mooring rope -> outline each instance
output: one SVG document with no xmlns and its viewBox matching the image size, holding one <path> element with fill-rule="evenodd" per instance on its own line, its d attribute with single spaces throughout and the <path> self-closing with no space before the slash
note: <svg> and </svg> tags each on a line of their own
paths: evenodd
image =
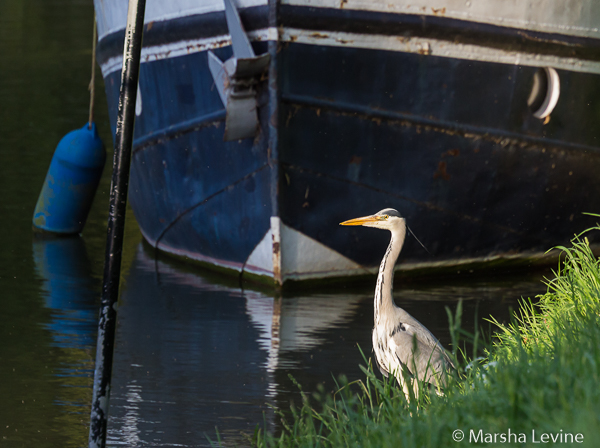
<svg viewBox="0 0 600 448">
<path fill-rule="evenodd" d="M 90 83 L 88 88 L 90 91 L 90 99 L 89 114 L 88 129 L 92 129 L 93 115 L 94 104 L 95 94 L 95 83 L 96 61 L 96 53 L 97 35 L 97 31 L 96 16 L 94 15 L 93 37 L 92 58 L 91 78 Z"/>
</svg>

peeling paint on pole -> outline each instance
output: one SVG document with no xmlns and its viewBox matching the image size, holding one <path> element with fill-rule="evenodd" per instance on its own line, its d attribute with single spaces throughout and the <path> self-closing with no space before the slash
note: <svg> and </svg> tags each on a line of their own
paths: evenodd
<svg viewBox="0 0 600 448">
<path fill-rule="evenodd" d="M 136 97 L 138 84 L 145 5 L 145 0 L 130 0 L 125 37 L 123 63 L 115 143 L 107 235 L 107 240 L 102 299 L 98 328 L 97 348 L 92 407 L 90 418 L 89 448 L 104 448 L 106 444 L 106 437 L 116 322 L 116 304 L 118 299 L 121 261 L 129 175 L 135 116 Z"/>
</svg>

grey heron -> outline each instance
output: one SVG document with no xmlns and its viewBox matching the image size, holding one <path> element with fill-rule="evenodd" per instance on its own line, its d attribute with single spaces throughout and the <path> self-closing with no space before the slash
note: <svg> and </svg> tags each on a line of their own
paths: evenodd
<svg viewBox="0 0 600 448">
<path fill-rule="evenodd" d="M 391 234 L 391 240 L 380 265 L 374 297 L 374 326 L 372 334 L 373 347 L 378 365 L 383 375 L 387 377 L 391 373 L 395 376 L 408 399 L 410 399 L 409 386 L 413 389 L 414 396 L 418 397 L 418 385 L 414 378 L 436 386 L 438 392 L 447 385 L 447 373 L 455 369 L 454 365 L 444 348 L 428 329 L 404 310 L 396 305 L 392 297 L 394 268 L 404 242 L 407 228 L 405 220 L 395 209 L 386 208 L 373 215 L 352 219 L 339 224 L 346 226 L 363 226 L 389 230 Z"/>
</svg>

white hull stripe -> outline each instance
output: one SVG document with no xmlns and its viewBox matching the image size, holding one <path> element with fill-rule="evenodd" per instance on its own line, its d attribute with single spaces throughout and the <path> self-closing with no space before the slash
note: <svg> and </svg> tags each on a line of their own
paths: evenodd
<svg viewBox="0 0 600 448">
<path fill-rule="evenodd" d="M 367 274 L 372 273 L 358 264 L 332 249 L 304 234 L 286 225 L 277 217 L 271 217 L 271 227 L 250 255 L 244 266 L 244 270 L 253 273 L 274 276 L 274 260 L 279 257 L 279 267 L 283 279 L 303 279 Z M 273 244 L 276 239 L 279 249 L 276 257 L 274 257 L 275 249 Z M 274 228 L 279 234 L 279 238 L 273 238 Z"/>
<path fill-rule="evenodd" d="M 591 0 L 575 2 L 566 2 L 562 0 L 509 1 L 503 0 L 319 0 L 281 0 L 281 4 L 300 7 L 321 8 L 400 14 L 410 14 L 442 17 L 510 27 L 518 29 L 555 33 L 586 37 L 600 37 L 600 8 L 597 2 Z M 224 10 L 223 0 L 181 0 L 159 1 L 147 1 L 145 17 L 145 23 L 171 20 L 198 14 L 206 14 Z M 128 2 L 121 0 L 94 0 L 100 38 L 124 29 L 126 24 Z M 236 6 L 241 9 L 258 6 L 267 6 L 267 0 L 235 0 Z"/>
<path fill-rule="evenodd" d="M 281 41 L 323 46 L 360 48 L 430 55 L 432 56 L 524 66 L 545 67 L 589 73 L 600 74 L 600 62 L 570 58 L 511 51 L 469 44 L 459 44 L 448 41 L 428 38 L 363 34 L 343 32 L 329 32 L 286 28 L 280 37 Z M 231 41 L 228 35 L 214 37 L 143 48 L 142 53 L 142 62 L 150 62 L 205 51 L 230 45 Z M 250 39 L 254 41 L 277 41 L 278 31 L 275 27 L 249 32 Z M 111 58 L 101 66 L 104 77 L 122 68 L 122 56 Z"/>
<path fill-rule="evenodd" d="M 142 48 L 141 59 L 142 63 L 177 57 L 231 45 L 231 39 L 229 35 L 223 35 L 214 37 L 191 40 L 188 40 L 162 45 L 147 47 Z M 254 30 L 248 33 L 250 40 L 255 41 L 273 41 L 277 40 L 277 30 L 273 28 Z M 101 65 L 102 74 L 105 78 L 110 74 L 116 71 L 120 71 L 122 67 L 122 54 L 111 58 Z"/>
<path fill-rule="evenodd" d="M 317 32 L 310 30 L 287 28 L 283 31 L 282 41 L 337 47 L 348 47 L 421 54 L 441 57 L 515 65 L 519 65 L 539 67 L 551 67 L 574 71 L 592 73 L 600 73 L 600 62 L 521 52 L 516 52 L 469 44 L 460 44 L 449 41 L 429 38 L 362 34 L 343 32 Z"/>
</svg>

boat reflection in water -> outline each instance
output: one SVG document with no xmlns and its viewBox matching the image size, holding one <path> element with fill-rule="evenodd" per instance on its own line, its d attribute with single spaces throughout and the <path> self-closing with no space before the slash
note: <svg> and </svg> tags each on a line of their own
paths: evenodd
<svg viewBox="0 0 600 448">
<path fill-rule="evenodd" d="M 282 297 L 255 290 L 242 289 L 235 279 L 210 277 L 167 261 L 156 260 L 140 243 L 134 261 L 124 278 L 119 313 L 109 416 L 109 446 L 209 446 L 208 438 L 216 441 L 215 426 L 226 445 L 246 446 L 256 426 L 266 424 L 268 430 L 277 430 L 277 421 L 272 406 L 288 409 L 290 401 L 300 402 L 299 390 L 289 377 L 289 373 L 309 392 L 319 384 L 324 384 L 327 390 L 335 389 L 334 379 L 343 373 L 351 379 L 364 377 L 358 365 L 363 363 L 357 344 L 370 356 L 373 313 L 371 285 L 359 288 L 340 286 L 337 293 L 286 294 Z M 506 318 L 509 304 L 515 304 L 515 298 L 540 293 L 540 282 L 512 283 L 510 287 L 482 282 L 473 287 L 445 286 L 399 290 L 396 294 L 399 304 L 427 326 L 448 346 L 449 340 L 447 319 L 444 304 L 454 308 L 459 299 L 466 299 L 464 316 L 471 319 L 465 326 L 473 328 L 472 316 L 478 305 L 480 315 L 494 314 L 500 319 Z"/>
</svg>

